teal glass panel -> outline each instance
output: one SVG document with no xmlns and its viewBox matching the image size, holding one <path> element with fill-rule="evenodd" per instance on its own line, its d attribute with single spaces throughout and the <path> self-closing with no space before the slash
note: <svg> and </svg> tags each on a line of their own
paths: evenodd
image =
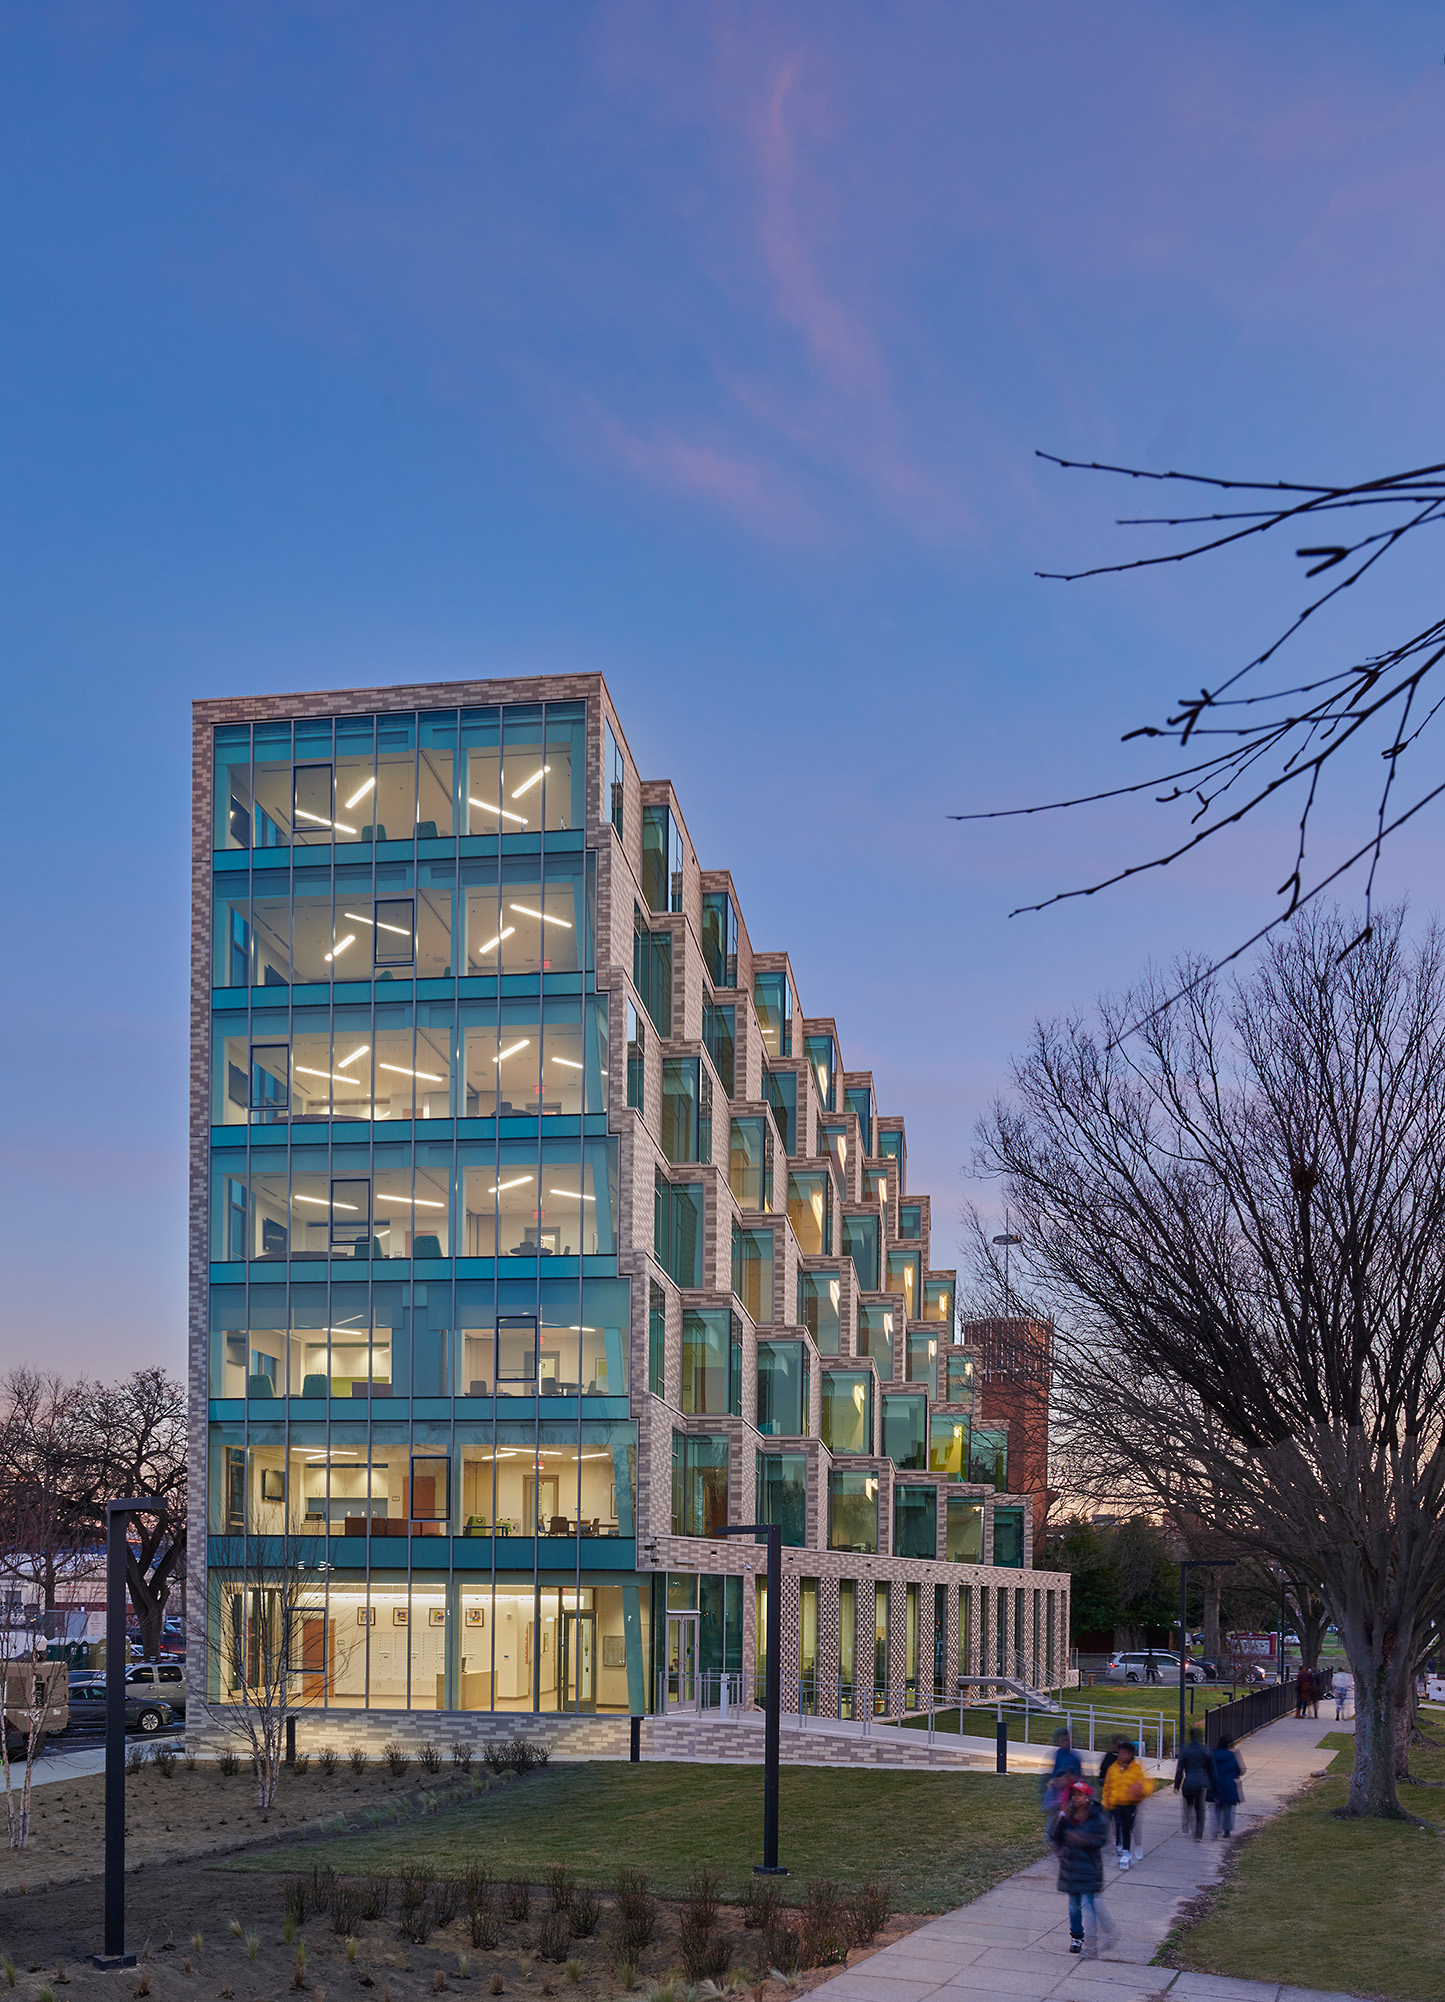
<svg viewBox="0 0 1445 2002">
<path fill-rule="evenodd" d="M 954 1317 L 954 1282 L 950 1280 L 930 1280 L 924 1280 L 923 1301 L 923 1318 L 930 1323 L 940 1323 L 947 1332 L 942 1339 L 951 1339 Z"/>
<path fill-rule="evenodd" d="M 774 1317 L 773 1268 L 774 1262 L 774 1234 L 772 1230 L 751 1228 L 734 1225 L 732 1232 L 732 1289 L 755 1324 L 770 1324 Z"/>
<path fill-rule="evenodd" d="M 884 1392 L 882 1399 L 883 1451 L 900 1470 L 922 1471 L 926 1468 L 928 1444 L 927 1429 L 928 1407 L 927 1398 L 909 1393 Z"/>
<path fill-rule="evenodd" d="M 783 1142 L 784 1150 L 790 1155 L 798 1150 L 798 1132 L 796 1099 L 797 1087 L 796 1075 L 790 1071 L 778 1072 L 768 1071 L 766 1075 L 767 1098 Z"/>
<path fill-rule="evenodd" d="M 757 1456 L 757 1519 L 763 1524 L 776 1524 L 781 1528 L 783 1545 L 802 1548 L 806 1543 L 807 1513 L 807 1455 L 803 1453 L 771 1452 Z"/>
<path fill-rule="evenodd" d="M 666 1297 L 664 1289 L 654 1281 L 649 1281 L 649 1349 L 648 1388 L 650 1393 L 659 1397 L 665 1397 Z"/>
<path fill-rule="evenodd" d="M 893 1555 L 935 1561 L 937 1554 L 938 1489 L 931 1485 L 897 1484 L 894 1490 L 894 1530 Z"/>
<path fill-rule="evenodd" d="M 656 914 L 682 909 L 682 845 L 679 831 L 668 805 L 644 805 L 642 832 L 642 889 L 648 908 Z"/>
<path fill-rule="evenodd" d="M 702 894 L 702 946 L 705 964 L 714 987 L 733 990 L 737 984 L 737 950 L 738 922 L 731 898 L 726 891 L 713 891 Z"/>
<path fill-rule="evenodd" d="M 672 1534 L 688 1536 L 711 1536 L 726 1527 L 728 1518 L 728 1439 L 724 1436 L 699 1436 L 673 1432 Z"/>
<path fill-rule="evenodd" d="M 218 850 L 249 848 L 251 840 L 251 822 L 250 725 L 218 726 L 213 733 L 213 847 Z"/>
<path fill-rule="evenodd" d="M 735 1341 L 735 1317 L 726 1309 L 690 1309 L 683 1312 L 681 1339 L 681 1410 L 690 1415 L 728 1415 L 735 1404 L 733 1380 L 738 1357 Z"/>
<path fill-rule="evenodd" d="M 915 1203 L 901 1203 L 899 1207 L 899 1237 L 904 1240 L 911 1240 L 920 1238 L 922 1234 L 922 1205 Z"/>
<path fill-rule="evenodd" d="M 840 1279 L 837 1272 L 800 1270 L 798 1274 L 798 1323 L 809 1330 L 820 1355 L 837 1355 L 840 1347 Z"/>
<path fill-rule="evenodd" d="M 836 1058 L 834 1040 L 830 1034 L 810 1035 L 805 1038 L 805 1051 L 817 1090 L 822 1110 L 829 1113 L 836 1111 Z"/>
<path fill-rule="evenodd" d="M 858 1117 L 864 1157 L 869 1159 L 873 1154 L 872 1139 L 872 1091 L 867 1087 L 858 1087 L 845 1090 L 845 1109 Z"/>
<path fill-rule="evenodd" d="M 697 1289 L 702 1286 L 704 1231 L 704 1187 L 702 1183 L 670 1183 L 659 1175 L 655 1180 L 654 1217 L 654 1251 L 663 1269 L 680 1288 Z"/>
<path fill-rule="evenodd" d="M 543 757 L 544 774 L 541 789 L 545 827 L 550 830 L 569 830 L 585 828 L 585 781 L 586 777 L 585 710 L 581 703 L 550 703 L 546 706 Z"/>
<path fill-rule="evenodd" d="M 950 1496 L 946 1499 L 945 1561 L 982 1564 L 984 1541 L 984 1505 L 981 1500 Z"/>
<path fill-rule="evenodd" d="M 760 1212 L 772 1208 L 772 1166 L 768 1122 L 762 1115 L 734 1118 L 730 1124 L 729 1185 L 741 1208 L 747 1211 Z"/>
<path fill-rule="evenodd" d="M 879 1218 L 875 1215 L 851 1215 L 844 1213 L 842 1251 L 853 1259 L 859 1289 L 864 1292 L 880 1291 L 879 1270 Z"/>
<path fill-rule="evenodd" d="M 824 1171 L 790 1171 L 788 1179 L 788 1215 L 801 1253 L 811 1256 L 829 1256 L 833 1252 L 831 1175 Z"/>
<path fill-rule="evenodd" d="M 803 1343 L 760 1341 L 757 1345 L 757 1430 L 765 1436 L 804 1436 L 808 1430 L 805 1385 L 806 1359 Z"/>
<path fill-rule="evenodd" d="M 734 1004 L 718 1004 L 708 999 L 703 1006 L 703 1041 L 725 1092 L 731 1098 L 735 1092 L 735 1022 L 736 1010 Z"/>
<path fill-rule="evenodd" d="M 777 1057 L 791 1054 L 791 996 L 786 972 L 780 970 L 754 973 L 754 1002 L 765 1049 L 770 1055 Z"/>
<path fill-rule="evenodd" d="M 834 1468 L 829 1472 L 829 1545 L 830 1549 L 875 1554 L 878 1549 L 878 1478 L 874 1474 Z"/>
<path fill-rule="evenodd" d="M 946 1474 L 956 1480 L 968 1480 L 970 1464 L 970 1425 L 967 1417 L 946 1413 L 932 1412 L 929 1424 L 929 1471 Z"/>
<path fill-rule="evenodd" d="M 1010 1568 L 1022 1568 L 1024 1561 L 1024 1535 L 1023 1512 L 1021 1508 L 995 1508 L 993 1515 L 993 1562 L 995 1566 Z"/>
<path fill-rule="evenodd" d="M 974 1482 L 985 1483 L 998 1491 L 1006 1491 L 1008 1484 L 1008 1436 L 1006 1432 L 976 1427 L 972 1430 L 968 1479 Z"/>
<path fill-rule="evenodd" d="M 663 1154 L 672 1162 L 710 1161 L 712 1153 L 712 1079 L 701 1057 L 693 1057 L 664 1057 L 662 1064 L 661 1137 Z"/>
<path fill-rule="evenodd" d="M 937 1395 L 937 1341 L 933 1336 L 910 1329 L 907 1338 L 907 1360 L 906 1377 L 909 1382 L 923 1384 L 931 1397 Z"/>
<path fill-rule="evenodd" d="M 823 1442 L 833 1454 L 871 1455 L 873 1449 L 872 1400 L 872 1375 L 868 1372 L 824 1370 L 821 1385 L 821 1430 Z"/>
<path fill-rule="evenodd" d="M 886 1382 L 894 1376 L 894 1315 L 892 1310 L 875 1305 L 859 1305 L 858 1310 L 857 1354 L 871 1357 L 875 1363 L 879 1377 Z"/>
</svg>

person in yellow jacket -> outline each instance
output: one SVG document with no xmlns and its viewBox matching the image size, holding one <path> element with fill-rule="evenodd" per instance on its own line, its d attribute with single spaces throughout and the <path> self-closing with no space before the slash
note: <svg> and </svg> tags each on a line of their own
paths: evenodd
<svg viewBox="0 0 1445 2002">
<path fill-rule="evenodd" d="M 1153 1784 L 1145 1772 L 1137 1756 L 1137 1746 L 1123 1740 L 1104 1780 L 1102 1803 L 1113 1819 L 1119 1868 L 1126 1871 L 1130 1865 L 1136 1815 L 1142 1802 L 1153 1790 Z"/>
</svg>

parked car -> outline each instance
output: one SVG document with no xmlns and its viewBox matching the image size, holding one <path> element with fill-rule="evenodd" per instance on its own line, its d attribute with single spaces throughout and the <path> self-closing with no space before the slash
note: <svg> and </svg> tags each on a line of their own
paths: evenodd
<svg viewBox="0 0 1445 2002">
<path fill-rule="evenodd" d="M 126 1682 L 142 1692 L 153 1690 L 183 1719 L 186 1705 L 184 1665 L 177 1661 L 163 1659 L 134 1663 L 127 1669 Z"/>
<path fill-rule="evenodd" d="M 169 1703 L 156 1696 L 128 1690 L 126 1700 L 126 1730 L 152 1735 L 178 1721 Z M 104 1725 L 106 1720 L 106 1685 L 103 1678 L 82 1679 L 71 1682 L 69 1693 L 70 1719 L 73 1724 Z"/>
<path fill-rule="evenodd" d="M 1144 1683 L 1149 1679 L 1150 1662 L 1160 1682 L 1177 1684 L 1179 1679 L 1179 1659 L 1178 1654 L 1155 1649 L 1130 1651 L 1111 1656 L 1105 1671 L 1105 1679 L 1111 1682 Z M 1185 1665 L 1185 1683 L 1199 1683 L 1203 1678 L 1203 1664 L 1187 1659 Z"/>
</svg>

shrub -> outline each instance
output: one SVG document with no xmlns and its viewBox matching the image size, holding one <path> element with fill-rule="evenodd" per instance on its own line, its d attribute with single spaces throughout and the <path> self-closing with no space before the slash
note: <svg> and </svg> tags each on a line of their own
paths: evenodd
<svg viewBox="0 0 1445 2002">
<path fill-rule="evenodd" d="M 510 1921 L 525 1922 L 530 1916 L 531 1889 L 530 1882 L 524 1878 L 509 1881 L 507 1888 L 507 1914 Z"/>
<path fill-rule="evenodd" d="M 310 1754 L 303 1751 L 296 1752 L 292 1765 L 292 1770 L 298 1776 L 303 1776 L 309 1771 L 310 1763 Z"/>
<path fill-rule="evenodd" d="M 432 1925 L 431 1887 L 434 1873 L 425 1866 L 404 1866 L 399 1874 L 398 1911 L 398 1933 L 415 1944 L 423 1944 L 429 1936 Z"/>
<path fill-rule="evenodd" d="M 299 1924 L 305 1923 L 309 1902 L 309 1886 L 305 1878 L 293 1875 L 283 1879 L 282 1894 L 283 1919 Z"/>
<path fill-rule="evenodd" d="M 349 1750 L 348 1757 L 351 1770 L 356 1774 L 361 1774 L 368 1763 L 369 1755 L 365 1748 L 358 1746 L 354 1746 Z"/>
<path fill-rule="evenodd" d="M 183 1762 L 187 1772 L 192 1773 L 197 1769 L 197 1755 L 194 1749 L 190 1747 L 186 1747 L 183 1753 Z"/>
<path fill-rule="evenodd" d="M 452 1764 L 463 1772 L 469 1771 L 473 1760 L 473 1751 L 471 1746 L 460 1740 L 454 1740 L 451 1747 Z"/>
<path fill-rule="evenodd" d="M 444 1878 L 437 1881 L 432 1892 L 432 1906 L 436 1926 L 441 1929 L 451 1924 L 456 1919 L 460 1898 L 460 1887 L 454 1878 Z"/>
<path fill-rule="evenodd" d="M 360 1902 L 359 1917 L 364 1920 L 377 1920 L 385 1918 L 389 1908 L 391 1892 L 391 1877 L 385 1874 L 373 1874 L 366 1878 L 360 1892 Z"/>
<path fill-rule="evenodd" d="M 337 1772 L 339 1762 L 337 1750 L 333 1747 L 327 1746 L 318 1753 L 318 1766 L 321 1773 L 329 1778 Z"/>
<path fill-rule="evenodd" d="M 441 1753 L 435 1745 L 429 1741 L 420 1746 L 418 1750 L 418 1760 L 428 1773 L 435 1774 L 440 1771 L 442 1762 Z"/>
<path fill-rule="evenodd" d="M 333 1932 L 344 1938 L 351 1937 L 362 1916 L 363 1895 L 357 1888 L 339 1882 L 331 1893 L 330 1910 Z"/>
<path fill-rule="evenodd" d="M 571 1871 L 565 1864 L 553 1864 L 546 1867 L 547 1887 L 552 1909 L 563 1912 L 567 1911 L 570 1907 L 574 1891 L 574 1882 Z"/>
<path fill-rule="evenodd" d="M 765 1929 L 779 1910 L 781 1903 L 781 1886 L 776 1878 L 752 1876 L 745 1879 L 738 1902 L 744 1914 L 744 1924 L 749 1928 Z"/>
<path fill-rule="evenodd" d="M 731 1956 L 728 1942 L 719 1925 L 718 1899 L 719 1881 L 715 1873 L 697 1868 L 689 1878 L 680 1916 L 679 1948 L 688 1980 L 694 1984 L 717 1977 L 726 1971 Z"/>
<path fill-rule="evenodd" d="M 892 1889 L 890 1880 L 870 1877 L 851 1894 L 848 1907 L 853 1941 L 860 1946 L 870 1944 L 878 1932 L 885 1928 L 892 1911 Z"/>
<path fill-rule="evenodd" d="M 852 1916 L 845 1908 L 831 1879 L 819 1878 L 808 1883 L 802 1917 L 801 1963 L 808 1967 L 828 1965 L 846 1959 L 847 1950 L 852 1941 Z"/>
<path fill-rule="evenodd" d="M 473 1861 L 467 1866 L 462 1886 L 471 1946 L 479 1950 L 491 1950 L 498 1944 L 500 1936 L 500 1918 L 497 1907 L 496 1888 L 489 1871 L 480 1863 Z"/>
<path fill-rule="evenodd" d="M 791 1975 L 799 1968 L 801 1956 L 801 1942 L 799 1929 L 781 1905 L 777 1905 L 764 1924 L 762 1932 L 763 1958 L 765 1969 L 776 1969 L 780 1974 Z"/>
<path fill-rule="evenodd" d="M 168 1745 L 158 1745 L 153 1752 L 152 1763 L 165 1778 L 173 1777 L 177 1764 L 177 1754 L 174 1748 Z"/>
<path fill-rule="evenodd" d="M 571 1929 L 566 1914 L 562 1911 L 554 1909 L 544 1915 L 539 1928 L 537 1940 L 537 1952 L 543 1959 L 556 1963 L 564 1962 L 568 1957 L 571 1949 Z"/>
<path fill-rule="evenodd" d="M 648 1889 L 648 1880 L 644 1872 L 625 1867 L 618 1872 L 616 1880 L 613 1930 L 614 1949 L 618 1962 L 635 1964 L 642 1952 L 654 1939 L 658 1917 L 658 1902 Z"/>
<path fill-rule="evenodd" d="M 595 1933 L 601 1914 L 601 1902 L 596 1892 L 590 1887 L 584 1886 L 573 1890 L 569 1910 L 571 1931 L 576 1938 L 588 1937 Z"/>
<path fill-rule="evenodd" d="M 390 1772 L 395 1777 L 400 1777 L 406 1773 L 410 1764 L 410 1756 L 402 1745 L 395 1741 L 389 1741 L 383 1749 Z"/>
<path fill-rule="evenodd" d="M 239 1773 L 240 1767 L 239 1755 L 233 1750 L 228 1749 L 221 1754 L 218 1761 L 218 1767 L 221 1774 L 227 1777 L 232 1777 Z"/>
<path fill-rule="evenodd" d="M 145 1748 L 137 1743 L 129 1747 L 125 1761 L 125 1772 L 132 1775 L 142 1772 L 146 1760 Z"/>
</svg>

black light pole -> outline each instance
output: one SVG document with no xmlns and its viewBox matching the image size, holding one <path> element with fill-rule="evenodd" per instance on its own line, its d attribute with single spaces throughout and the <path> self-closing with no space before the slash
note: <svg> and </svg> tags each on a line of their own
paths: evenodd
<svg viewBox="0 0 1445 2002">
<path fill-rule="evenodd" d="M 1193 1569 L 1232 1568 L 1238 1560 L 1185 1560 L 1180 1562 L 1180 1642 L 1179 1665 L 1179 1726 L 1176 1744 L 1176 1758 L 1183 1749 L 1186 1725 L 1185 1718 L 1187 1590 L 1187 1573 Z"/>
<path fill-rule="evenodd" d="M 764 1816 L 763 1863 L 754 1866 L 755 1874 L 783 1875 L 789 1872 L 778 1863 L 779 1782 L 781 1690 L 780 1667 L 781 1629 L 780 1607 L 781 1587 L 781 1528 L 778 1524 L 730 1525 L 718 1533 L 726 1537 L 747 1536 L 767 1538 L 767 1598 L 765 1640 L 766 1655 L 765 1700 Z"/>
<path fill-rule="evenodd" d="M 124 1950 L 125 1856 L 125 1719 L 127 1655 L 126 1634 L 126 1581 L 127 1523 L 130 1515 L 156 1506 L 149 1498 L 112 1500 L 106 1504 L 107 1540 L 105 1839 L 104 1951 L 92 1957 L 94 1967 L 105 1970 L 135 1966 L 136 1956 Z"/>
</svg>

